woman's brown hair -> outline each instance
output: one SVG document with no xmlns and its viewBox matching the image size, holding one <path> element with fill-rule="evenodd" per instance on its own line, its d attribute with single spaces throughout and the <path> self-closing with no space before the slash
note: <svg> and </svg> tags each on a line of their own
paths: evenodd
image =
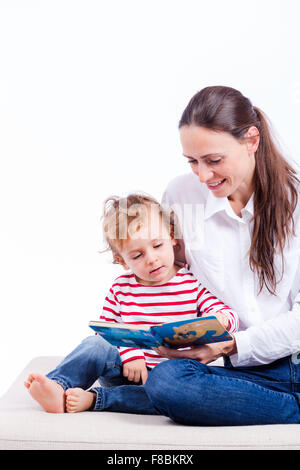
<svg viewBox="0 0 300 470">
<path fill-rule="evenodd" d="M 293 215 L 298 199 L 298 192 L 297 183 L 299 183 L 295 169 L 286 161 L 273 140 L 267 118 L 260 109 L 252 105 L 251 101 L 235 89 L 223 86 L 214 86 L 204 88 L 193 97 L 184 111 L 179 123 L 179 128 L 185 125 L 196 125 L 216 131 L 227 132 L 240 141 L 250 127 L 254 126 L 258 129 L 260 136 L 259 146 L 255 154 L 256 163 L 253 182 L 254 186 L 254 209 L 253 228 L 249 258 L 250 268 L 258 274 L 260 290 L 265 286 L 271 294 L 276 295 L 276 285 L 282 278 L 284 270 L 283 255 L 283 250 L 288 238 L 294 234 L 294 226 Z M 274 264 L 274 256 L 279 249 L 282 261 L 282 269 L 280 280 Z"/>
</svg>

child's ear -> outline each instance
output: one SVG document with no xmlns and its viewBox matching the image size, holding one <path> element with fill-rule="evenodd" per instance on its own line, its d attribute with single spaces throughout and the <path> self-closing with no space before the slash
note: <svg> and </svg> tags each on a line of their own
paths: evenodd
<svg viewBox="0 0 300 470">
<path fill-rule="evenodd" d="M 114 264 L 121 264 L 125 270 L 129 270 L 130 269 L 125 262 L 121 255 L 117 254 L 114 254 Z"/>
<path fill-rule="evenodd" d="M 122 265 L 125 270 L 130 270 L 130 269 L 124 261 L 121 263 L 119 264 L 123 264 Z"/>
</svg>

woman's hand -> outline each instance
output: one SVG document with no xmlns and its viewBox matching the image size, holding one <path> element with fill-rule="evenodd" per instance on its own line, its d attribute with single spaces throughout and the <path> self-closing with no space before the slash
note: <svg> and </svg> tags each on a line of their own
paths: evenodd
<svg viewBox="0 0 300 470">
<path fill-rule="evenodd" d="M 129 362 L 126 362 L 123 366 L 123 375 L 125 378 L 126 376 L 129 381 L 133 381 L 138 383 L 141 379 L 143 385 L 144 384 L 145 384 L 147 380 L 148 376 L 148 371 L 144 359 L 136 359 Z"/>
<path fill-rule="evenodd" d="M 224 355 L 228 355 L 233 354 L 237 352 L 235 339 L 233 337 L 233 340 L 216 343 L 212 343 L 204 345 L 199 346 L 191 347 L 191 349 L 181 350 L 176 350 L 164 347 L 156 348 L 156 352 L 161 355 L 170 359 L 182 358 L 193 359 L 205 364 L 208 364 L 213 361 Z"/>
</svg>

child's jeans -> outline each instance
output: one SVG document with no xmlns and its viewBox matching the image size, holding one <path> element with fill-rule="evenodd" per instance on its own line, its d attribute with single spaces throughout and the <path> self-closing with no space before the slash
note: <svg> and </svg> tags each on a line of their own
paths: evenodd
<svg viewBox="0 0 300 470">
<path fill-rule="evenodd" d="M 105 411 L 123 412 L 139 414 L 160 414 L 153 407 L 146 394 L 143 385 L 138 385 L 133 382 L 128 381 L 122 374 L 122 364 L 118 349 L 110 344 L 100 336 L 97 335 L 88 337 L 59 364 L 54 370 L 47 374 L 47 377 L 55 381 L 65 389 L 79 387 L 85 390 L 89 389 L 94 383 L 98 379 L 102 387 L 96 387 L 89 390 L 96 393 L 96 400 L 93 410 L 98 411 L 107 410 Z M 151 370 L 147 372 L 151 375 Z"/>
</svg>

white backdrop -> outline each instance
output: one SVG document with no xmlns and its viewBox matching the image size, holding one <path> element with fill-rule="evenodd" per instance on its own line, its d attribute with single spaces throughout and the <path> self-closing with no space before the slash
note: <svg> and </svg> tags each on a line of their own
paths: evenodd
<svg viewBox="0 0 300 470">
<path fill-rule="evenodd" d="M 4 392 L 15 377 L 32 357 L 43 355 L 65 355 L 86 336 L 93 333 L 87 326 L 88 320 L 98 318 L 106 291 L 121 269 L 111 265 L 109 257 L 98 253 L 102 246 L 100 218 L 103 200 L 110 194 L 122 194 L 134 190 L 143 190 L 159 198 L 171 177 L 189 170 L 181 154 L 177 126 L 182 111 L 193 94 L 205 86 L 222 84 L 238 88 L 270 117 L 289 156 L 300 161 L 299 135 L 300 87 L 299 51 L 299 0 L 254 0 L 248 2 L 237 0 L 108 0 L 0 0 L 0 298 L 1 325 L 0 330 L 0 395 Z"/>
</svg>

